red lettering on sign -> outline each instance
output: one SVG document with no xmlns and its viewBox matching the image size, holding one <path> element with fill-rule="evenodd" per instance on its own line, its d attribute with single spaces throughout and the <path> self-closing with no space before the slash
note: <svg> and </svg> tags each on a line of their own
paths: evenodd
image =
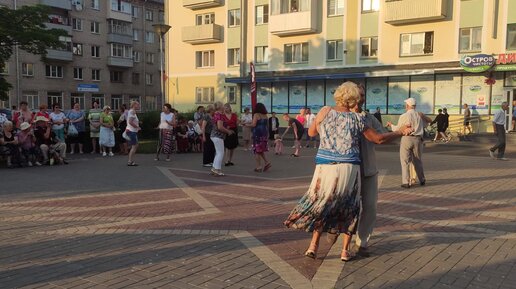
<svg viewBox="0 0 516 289">
<path fill-rule="evenodd" d="M 516 63 L 516 53 L 511 53 L 509 54 L 499 54 L 498 57 L 496 64 L 498 65 L 501 64 L 507 64 Z"/>
</svg>

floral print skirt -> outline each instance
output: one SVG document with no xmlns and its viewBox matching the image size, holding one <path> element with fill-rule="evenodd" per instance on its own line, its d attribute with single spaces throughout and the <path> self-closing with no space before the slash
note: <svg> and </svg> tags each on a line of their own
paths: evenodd
<svg viewBox="0 0 516 289">
<path fill-rule="evenodd" d="M 340 164 L 328 164 L 316 165 L 314 175 L 310 187 L 284 222 L 285 227 L 293 228 L 313 232 L 314 230 L 331 233 L 338 233 L 355 234 L 360 212 L 360 166 L 348 163 L 342 163 Z"/>
</svg>

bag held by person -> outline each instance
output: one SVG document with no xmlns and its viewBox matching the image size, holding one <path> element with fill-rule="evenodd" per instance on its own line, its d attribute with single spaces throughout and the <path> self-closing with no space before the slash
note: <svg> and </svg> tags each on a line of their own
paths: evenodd
<svg viewBox="0 0 516 289">
<path fill-rule="evenodd" d="M 71 123 L 70 123 L 68 127 L 68 135 L 71 136 L 77 136 L 79 133 L 76 127 Z"/>
<path fill-rule="evenodd" d="M 127 133 L 127 130 L 123 132 L 122 136 L 125 140 L 130 141 L 130 138 Z"/>
</svg>

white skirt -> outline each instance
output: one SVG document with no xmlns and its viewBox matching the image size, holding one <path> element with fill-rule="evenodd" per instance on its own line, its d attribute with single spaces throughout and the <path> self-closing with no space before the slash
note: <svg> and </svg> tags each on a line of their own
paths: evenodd
<svg viewBox="0 0 516 289">
<path fill-rule="evenodd" d="M 113 130 L 111 128 L 101 127 L 100 130 L 99 143 L 101 146 L 110 147 L 114 147 L 115 145 L 115 138 Z"/>
</svg>

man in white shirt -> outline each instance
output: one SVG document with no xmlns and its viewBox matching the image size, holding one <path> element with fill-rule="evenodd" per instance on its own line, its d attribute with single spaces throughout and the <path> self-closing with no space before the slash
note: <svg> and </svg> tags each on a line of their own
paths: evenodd
<svg viewBox="0 0 516 289">
<path fill-rule="evenodd" d="M 308 134 L 308 129 L 312 124 L 315 120 L 316 118 L 315 114 L 312 114 L 310 108 L 307 108 L 306 111 L 305 120 L 305 124 L 304 124 L 306 135 L 307 135 L 306 140 L 307 141 L 306 146 L 308 149 L 310 146 L 310 141 L 312 141 L 313 147 L 316 148 L 317 148 L 316 143 L 316 137 L 310 137 Z"/>
<path fill-rule="evenodd" d="M 406 188 L 410 188 L 410 164 L 412 161 L 421 186 L 425 186 L 426 180 L 424 175 L 422 159 L 424 127 L 423 121 L 419 113 L 415 110 L 416 106 L 416 100 L 413 98 L 409 98 L 404 100 L 406 112 L 400 116 L 397 126 L 392 124 L 393 123 L 388 122 L 387 126 L 391 126 L 392 131 L 398 130 L 400 126 L 409 125 L 413 130 L 413 134 L 401 137 L 400 152 L 400 157 L 402 172 L 402 183 L 401 187 Z"/>
<path fill-rule="evenodd" d="M 494 132 L 498 139 L 496 145 L 489 149 L 489 153 L 491 158 L 499 160 L 505 160 L 503 161 L 509 160 L 504 157 L 506 142 L 505 128 L 506 122 L 506 112 L 508 109 L 508 102 L 502 102 L 501 109 L 497 111 L 494 115 L 493 122 L 493 126 Z M 498 150 L 498 154 L 499 155 L 495 156 L 495 151 Z"/>
</svg>

